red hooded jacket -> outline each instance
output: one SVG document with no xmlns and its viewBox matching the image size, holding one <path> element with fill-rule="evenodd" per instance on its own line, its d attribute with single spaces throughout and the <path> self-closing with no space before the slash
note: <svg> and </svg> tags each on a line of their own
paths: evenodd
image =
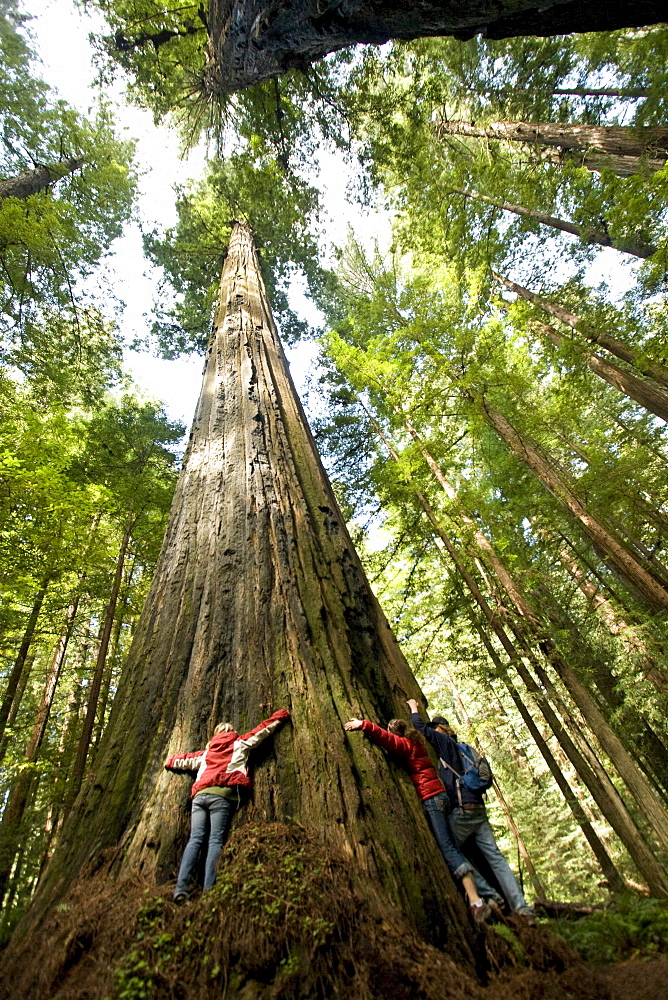
<svg viewBox="0 0 668 1000">
<path fill-rule="evenodd" d="M 222 787 L 239 786 L 249 789 L 252 785 L 252 779 L 247 770 L 247 762 L 250 751 L 276 730 L 283 720 L 288 718 L 290 714 L 287 709 L 280 709 L 269 718 L 240 737 L 236 732 L 222 732 L 214 736 L 205 749 L 197 752 L 173 755 L 165 764 L 166 769 L 174 771 L 198 771 L 191 792 L 192 797 L 209 787 L 216 786 Z"/>
<path fill-rule="evenodd" d="M 374 742 L 386 750 L 400 755 L 405 761 L 407 768 L 420 800 L 424 801 L 446 790 L 432 763 L 427 749 L 424 744 L 395 735 L 367 720 L 363 720 L 362 731 Z"/>
</svg>

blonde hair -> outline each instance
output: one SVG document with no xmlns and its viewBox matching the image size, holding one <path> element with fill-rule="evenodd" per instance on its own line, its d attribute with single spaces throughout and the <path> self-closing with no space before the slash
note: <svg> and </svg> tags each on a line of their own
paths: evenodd
<svg viewBox="0 0 668 1000">
<path fill-rule="evenodd" d="M 217 725 L 214 730 L 214 736 L 222 732 L 234 732 L 234 728 L 232 724 L 227 722 L 224 722 Z"/>
</svg>

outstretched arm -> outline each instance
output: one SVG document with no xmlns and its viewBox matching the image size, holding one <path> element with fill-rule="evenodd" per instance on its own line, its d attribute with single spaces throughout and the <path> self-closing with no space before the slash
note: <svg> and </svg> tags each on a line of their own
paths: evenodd
<svg viewBox="0 0 668 1000">
<path fill-rule="evenodd" d="M 256 746 L 273 733 L 284 720 L 290 717 L 290 712 L 286 709 L 282 708 L 273 713 L 274 714 L 262 722 L 251 730 L 240 737 L 238 742 L 244 746 L 249 750 Z"/>
<path fill-rule="evenodd" d="M 178 753 L 170 757 L 163 767 L 168 770 L 177 772 L 180 771 L 197 771 L 201 764 L 206 750 L 189 753 Z"/>
<path fill-rule="evenodd" d="M 390 751 L 404 755 L 410 752 L 412 748 L 411 742 L 406 738 L 397 736 L 367 720 L 352 719 L 343 726 L 348 731 L 357 730 L 361 729 L 365 735 L 384 749 Z"/>
<path fill-rule="evenodd" d="M 434 739 L 437 735 L 432 728 L 423 721 L 419 713 L 418 705 L 416 699 L 409 699 L 407 703 L 411 712 L 411 723 L 435 748 L 437 745 L 437 739 Z"/>
</svg>

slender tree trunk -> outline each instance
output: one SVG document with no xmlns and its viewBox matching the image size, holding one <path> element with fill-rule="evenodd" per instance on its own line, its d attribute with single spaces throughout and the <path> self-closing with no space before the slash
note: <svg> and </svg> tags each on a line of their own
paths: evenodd
<svg viewBox="0 0 668 1000">
<path fill-rule="evenodd" d="M 440 137 L 452 135 L 513 141 L 525 144 L 586 152 L 592 148 L 616 156 L 641 157 L 648 153 L 665 160 L 668 156 L 668 128 L 662 127 L 544 123 L 534 122 L 489 122 L 480 125 L 459 121 L 440 121 L 435 124 L 435 131 Z"/>
<path fill-rule="evenodd" d="M 0 201 L 9 197 L 24 199 L 43 190 L 62 178 L 83 166 L 86 161 L 84 157 L 71 157 L 53 163 L 41 165 L 15 176 L 0 181 Z"/>
<path fill-rule="evenodd" d="M 30 614 L 25 629 L 22 641 L 13 667 L 8 679 L 7 686 L 0 709 L 0 747 L 2 747 L 3 739 L 7 722 L 17 690 L 21 682 L 26 661 L 49 582 L 48 576 L 43 581 L 35 596 Z M 25 681 L 22 685 L 22 691 L 29 676 L 26 672 Z M 5 751 L 0 749 L 0 760 Z"/>
<path fill-rule="evenodd" d="M 519 433 L 502 414 L 481 398 L 477 402 L 491 427 L 495 430 L 508 446 L 581 525 L 589 538 L 606 556 L 625 579 L 635 587 L 646 602 L 655 610 L 668 609 L 668 589 L 636 559 L 634 555 L 596 518 L 592 515 L 571 485 L 561 477 L 530 441 Z"/>
<path fill-rule="evenodd" d="M 522 660 L 523 652 L 519 652 L 508 636 L 498 616 L 489 606 L 476 582 L 463 564 L 455 548 L 440 524 L 428 502 L 416 488 L 415 496 L 441 540 L 457 571 L 464 581 L 521 678 L 580 777 L 604 815 L 621 840 L 643 876 L 656 894 L 663 897 L 668 896 L 668 875 L 656 859 L 614 788 L 611 794 L 607 781 L 602 783 L 600 771 L 595 773 L 562 725 L 543 691 L 533 678 Z M 382 431 L 374 417 L 363 406 L 396 463 L 400 462 L 399 456 Z"/>
<path fill-rule="evenodd" d="M 664 388 L 668 388 L 668 369 L 654 363 L 647 363 L 630 347 L 603 331 L 592 331 L 586 321 L 541 296 L 493 271 L 494 276 L 502 285 L 522 298 L 535 304 L 591 342 L 605 349 L 610 353 L 636 368 L 641 374 L 651 378 Z"/>
<path fill-rule="evenodd" d="M 448 936 L 448 950 L 465 977 L 474 968 L 463 911 L 437 854 L 415 792 L 403 772 L 390 767 L 380 751 L 357 734 L 345 734 L 342 723 L 352 715 L 382 720 L 405 713 L 405 699 L 422 696 L 365 578 L 290 379 L 268 305 L 250 232 L 239 222 L 234 227 L 225 263 L 202 391 L 162 551 L 96 760 L 68 819 L 31 908 L 4 955 L 4 963 L 19 979 L 17 994 L 36 1000 L 34 970 L 25 968 L 25 936 L 50 935 L 49 973 L 42 967 L 41 982 L 61 976 L 68 946 L 52 910 L 93 857 L 109 846 L 115 847 L 113 868 L 97 879 L 113 879 L 139 871 L 162 882 L 173 877 L 184 840 L 189 783 L 165 772 L 163 762 L 172 752 L 203 747 L 218 721 L 230 719 L 242 733 L 282 704 L 291 708 L 292 724 L 281 728 L 255 774 L 254 797 L 240 814 L 239 823 L 296 822 L 345 856 L 362 898 L 402 913 L 407 935 Z"/>
<path fill-rule="evenodd" d="M 590 150 L 583 152 L 572 150 L 559 154 L 555 154 L 554 158 L 557 163 L 572 162 L 593 172 L 601 173 L 606 170 L 621 178 L 631 177 L 640 174 L 644 176 L 654 173 L 664 168 L 666 164 L 665 159 L 642 156 L 628 156 L 597 152 Z"/>
<path fill-rule="evenodd" d="M 647 781 L 573 670 L 561 655 L 520 588 L 489 541 L 470 516 L 463 511 L 456 492 L 422 442 L 410 421 L 404 417 L 405 426 L 420 448 L 421 452 L 448 498 L 458 504 L 458 513 L 473 535 L 476 544 L 490 564 L 515 608 L 527 623 L 536 640 L 545 653 L 595 737 L 609 757 L 626 786 L 639 805 L 663 848 L 668 851 L 668 811 L 654 794 Z M 576 740 L 580 731 L 576 724 L 574 734 Z M 610 782 L 609 792 L 613 793 L 614 787 Z"/>
<path fill-rule="evenodd" d="M 72 765 L 77 743 L 76 737 L 79 726 L 81 705 L 83 689 L 81 676 L 79 676 L 68 697 L 67 714 L 65 725 L 60 739 L 56 771 L 53 787 L 53 799 L 50 814 L 50 835 L 47 840 L 40 869 L 41 873 L 52 854 L 59 832 L 65 808 L 65 801 L 67 793 L 67 779 Z"/>
<path fill-rule="evenodd" d="M 100 741 L 104 727 L 114 667 L 117 657 L 122 629 L 125 623 L 124 618 L 129 601 L 136 559 L 136 555 L 132 561 L 129 571 L 126 576 L 126 581 L 123 596 L 119 606 L 110 647 L 110 651 L 104 673 L 98 703 L 96 721 L 92 738 L 92 751 L 91 760 L 93 759 Z"/>
<path fill-rule="evenodd" d="M 612 634 L 619 637 L 624 648 L 646 677 L 662 693 L 668 692 L 668 677 L 649 654 L 644 643 L 635 636 L 632 628 L 603 595 L 597 585 L 589 579 L 568 550 L 564 548 L 557 551 L 559 560 L 582 593 L 590 603 L 596 614 Z"/>
<path fill-rule="evenodd" d="M 450 192 L 473 200 L 490 204 L 504 211 L 531 219 L 541 225 L 577 236 L 584 244 L 597 244 L 604 247 L 611 247 L 622 252 L 645 259 L 653 255 L 658 248 L 639 239 L 615 238 L 610 236 L 606 229 L 588 228 L 548 214 L 473 191 L 459 188 L 450 188 Z"/>
<path fill-rule="evenodd" d="M 108 603 L 105 610 L 105 615 L 100 634 L 96 663 L 89 689 L 85 715 L 76 755 L 71 774 L 66 803 L 66 810 L 71 807 L 80 789 L 82 783 L 93 730 L 102 682 L 123 574 L 127 551 L 136 517 L 132 513 L 126 522 L 118 555 Z"/>
<path fill-rule="evenodd" d="M 647 97 L 650 92 L 648 88 L 575 88 L 571 89 L 565 88 L 555 88 L 550 92 L 556 95 L 569 95 L 585 97 L 590 96 L 598 96 L 620 98 L 640 98 Z"/>
<path fill-rule="evenodd" d="M 581 355 L 583 361 L 590 370 L 622 393 L 649 411 L 668 423 L 668 393 L 642 380 L 592 352 L 584 350 Z M 575 342 L 561 334 L 552 326 L 542 323 L 536 323 L 537 327 L 544 337 L 560 349 Z"/>
<path fill-rule="evenodd" d="M 64 662 L 68 643 L 72 633 L 79 602 L 78 595 L 68 609 L 64 628 L 53 655 L 40 702 L 24 754 L 23 765 L 12 785 L 0 824 L 0 903 L 6 892 L 16 853 L 19 847 L 20 831 L 22 820 L 29 803 L 34 772 L 32 765 L 36 762 L 46 730 L 54 697 Z"/>
<path fill-rule="evenodd" d="M 36 652 L 30 652 L 26 658 L 19 683 L 15 695 L 7 721 L 7 726 L 12 727 L 15 723 L 20 710 L 28 683 L 30 679 L 36 656 Z M 0 745 L 0 760 L 4 759 L 8 737 L 6 730 Z"/>
<path fill-rule="evenodd" d="M 625 888 L 624 881 L 605 846 L 594 829 L 569 781 L 565 776 L 542 734 L 525 705 L 521 696 L 509 679 L 500 658 L 496 657 L 496 663 L 499 674 L 551 773 L 593 853 L 612 892 L 620 892 Z M 486 634 L 480 629 L 481 638 Z M 493 650 L 490 643 L 487 651 Z"/>
</svg>

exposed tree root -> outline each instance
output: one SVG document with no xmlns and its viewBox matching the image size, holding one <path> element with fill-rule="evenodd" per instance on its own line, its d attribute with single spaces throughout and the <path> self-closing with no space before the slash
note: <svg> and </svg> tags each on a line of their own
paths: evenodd
<svg viewBox="0 0 668 1000">
<path fill-rule="evenodd" d="M 492 974 L 487 988 L 439 949 L 426 943 L 407 928 L 396 911 L 378 908 L 364 891 L 354 870 L 299 825 L 272 824 L 239 828 L 226 847 L 215 888 L 181 907 L 173 905 L 170 892 L 131 880 L 113 881 L 107 865 L 80 881 L 39 931 L 40 940 L 26 941 L 25 962 L 12 983 L 2 980 L 2 996 L 14 1000 L 187 1000 L 315 1000 L 340 997 L 349 1000 L 543 1000 L 608 1000 L 608 990 L 564 943 L 518 919 L 479 933 L 476 944 L 482 963 Z"/>
</svg>

